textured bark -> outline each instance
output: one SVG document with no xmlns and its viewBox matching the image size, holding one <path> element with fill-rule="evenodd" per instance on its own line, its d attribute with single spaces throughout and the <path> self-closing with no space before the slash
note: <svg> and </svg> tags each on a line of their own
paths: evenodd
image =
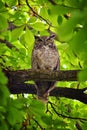
<svg viewBox="0 0 87 130">
<path fill-rule="evenodd" d="M 26 84 L 23 82 L 30 80 L 35 80 L 50 81 L 50 80 L 53 81 L 57 80 L 58 81 L 77 81 L 77 77 L 79 70 L 72 70 L 64 71 L 48 72 L 50 71 L 46 72 L 42 71 L 24 70 L 12 71 L 8 71 L 4 70 L 4 72 L 8 78 L 8 87 L 11 93 L 14 94 L 27 93 L 31 94 L 35 94 L 37 93 L 34 85 L 32 84 Z M 64 97 L 72 99 L 75 99 L 80 101 L 86 104 L 87 104 L 87 94 L 84 93 L 87 88 L 81 89 L 77 89 L 62 87 L 56 87 L 55 89 L 51 91 L 50 96 L 60 97 Z"/>
<path fill-rule="evenodd" d="M 10 82 L 14 83 L 14 82 L 18 83 L 21 82 L 19 83 L 23 82 L 22 83 L 29 80 L 34 80 L 34 81 L 38 80 L 43 81 L 76 81 L 78 80 L 77 76 L 78 78 L 78 74 L 79 70 L 69 70 L 63 71 L 65 70 L 61 71 L 63 70 L 59 71 L 52 71 L 54 72 L 48 71 L 42 71 L 36 70 L 38 71 L 32 70 L 20 70 L 16 71 L 4 71 L 6 75 L 9 79 Z"/>
<path fill-rule="evenodd" d="M 55 89 L 51 91 L 50 96 L 60 97 L 64 97 L 72 99 L 75 99 L 80 101 L 86 104 L 87 104 L 87 94 L 84 93 L 85 90 L 87 90 L 87 88 L 81 89 L 77 89 L 62 87 L 56 87 Z M 22 93 L 31 94 L 36 94 L 37 93 L 36 90 L 35 86 L 32 84 L 25 84 L 21 83 L 23 84 L 15 84 L 17 85 L 13 84 L 14 85 L 11 84 L 9 88 L 10 92 L 13 94 L 18 94 Z"/>
</svg>

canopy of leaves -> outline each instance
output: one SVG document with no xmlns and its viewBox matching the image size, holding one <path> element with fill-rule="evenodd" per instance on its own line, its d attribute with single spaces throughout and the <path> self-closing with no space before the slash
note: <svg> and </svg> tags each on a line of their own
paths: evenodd
<svg viewBox="0 0 87 130">
<path fill-rule="evenodd" d="M 46 107 L 42 102 L 38 101 L 34 95 L 11 95 L 6 86 L 7 86 L 8 81 L 4 74 L 3 75 L 2 69 L 20 70 L 27 69 L 31 68 L 31 54 L 35 39 L 35 36 L 41 36 L 45 35 L 45 36 L 49 35 L 48 29 L 53 32 L 57 35 L 55 43 L 58 48 L 60 56 L 61 64 L 61 70 L 74 70 L 72 69 L 79 70 L 77 69 L 84 70 L 79 73 L 78 78 L 78 82 L 58 82 L 57 86 L 66 86 L 70 88 L 78 88 L 76 89 L 87 87 L 87 82 L 82 82 L 87 80 L 87 1 L 85 0 L 27 0 L 0 0 L 0 130 L 17 130 L 21 129 L 38 130 L 87 130 L 87 109 L 86 105 L 79 102 L 75 100 L 73 100 L 62 98 L 49 97 L 49 102 Z"/>
</svg>

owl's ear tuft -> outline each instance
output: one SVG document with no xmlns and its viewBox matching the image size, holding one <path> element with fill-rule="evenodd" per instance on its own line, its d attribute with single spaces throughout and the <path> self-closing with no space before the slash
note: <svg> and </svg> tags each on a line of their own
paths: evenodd
<svg viewBox="0 0 87 130">
<path fill-rule="evenodd" d="M 47 41 L 51 39 L 55 39 L 56 38 L 56 34 L 52 33 L 49 37 L 46 38 L 46 42 Z"/>
<path fill-rule="evenodd" d="M 40 37 L 35 35 L 35 37 L 34 35 L 35 39 L 38 39 Z"/>
<path fill-rule="evenodd" d="M 43 40 L 40 36 L 36 36 L 35 34 L 35 40 L 39 41 L 43 41 Z"/>
<path fill-rule="evenodd" d="M 53 33 L 50 35 L 50 39 L 51 38 L 55 39 L 56 35 L 57 34 Z"/>
<path fill-rule="evenodd" d="M 50 29 L 49 27 L 48 31 L 50 35 L 50 39 L 51 38 L 55 39 L 56 35 L 56 33 L 50 30 Z"/>
</svg>

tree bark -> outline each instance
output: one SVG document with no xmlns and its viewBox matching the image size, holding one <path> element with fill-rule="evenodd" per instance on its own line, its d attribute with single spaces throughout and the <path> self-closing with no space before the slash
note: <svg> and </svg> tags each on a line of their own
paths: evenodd
<svg viewBox="0 0 87 130">
<path fill-rule="evenodd" d="M 87 104 L 87 94 L 84 93 L 87 88 L 81 89 L 77 89 L 62 87 L 57 87 L 51 91 L 50 96 L 61 97 L 63 97 L 71 99 L 75 99 L 80 101 L 86 104 Z M 30 94 L 36 94 L 37 92 L 34 84 L 27 84 L 24 83 L 20 84 L 15 84 L 17 85 L 13 84 L 14 85 L 11 84 L 9 88 L 10 92 L 13 94 L 19 94 L 23 93 Z"/>
<path fill-rule="evenodd" d="M 43 81 L 76 81 L 78 80 L 78 76 L 79 70 L 69 70 L 63 71 L 65 70 L 57 71 L 47 71 L 41 70 L 43 71 L 36 70 L 36 71 L 31 69 L 29 70 L 23 70 L 11 71 L 7 70 L 9 71 L 4 71 L 6 75 L 9 79 L 10 81 L 14 82 L 14 79 L 16 83 L 21 82 L 19 83 L 23 82 L 22 83 L 29 80 L 34 80 L 34 81 L 38 80 Z"/>
<path fill-rule="evenodd" d="M 14 94 L 26 93 L 35 94 L 37 93 L 34 85 L 32 84 L 25 84 L 24 82 L 29 80 L 33 80 L 36 81 L 34 80 L 47 81 L 76 81 L 78 80 L 78 76 L 79 70 L 74 70 L 62 71 L 50 72 L 48 71 L 44 72 L 46 71 L 42 71 L 36 70 L 38 71 L 30 70 L 22 70 L 14 71 L 4 70 L 4 72 L 8 78 L 8 87 L 11 93 Z M 72 99 L 75 99 L 80 101 L 86 104 L 87 104 L 87 94 L 85 93 L 84 93 L 87 88 L 81 89 L 77 89 L 62 87 L 56 87 L 55 89 L 51 91 L 50 96 L 60 97 L 64 97 Z"/>
</svg>

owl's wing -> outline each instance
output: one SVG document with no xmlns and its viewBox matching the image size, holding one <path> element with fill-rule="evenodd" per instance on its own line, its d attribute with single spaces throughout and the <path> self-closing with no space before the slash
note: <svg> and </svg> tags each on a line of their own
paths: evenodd
<svg viewBox="0 0 87 130">
<path fill-rule="evenodd" d="M 37 53 L 35 49 L 33 49 L 32 54 L 32 59 L 31 59 L 32 61 L 31 65 L 32 63 L 32 68 L 33 70 L 37 70 L 38 68 L 38 62 L 37 57 Z"/>
</svg>

